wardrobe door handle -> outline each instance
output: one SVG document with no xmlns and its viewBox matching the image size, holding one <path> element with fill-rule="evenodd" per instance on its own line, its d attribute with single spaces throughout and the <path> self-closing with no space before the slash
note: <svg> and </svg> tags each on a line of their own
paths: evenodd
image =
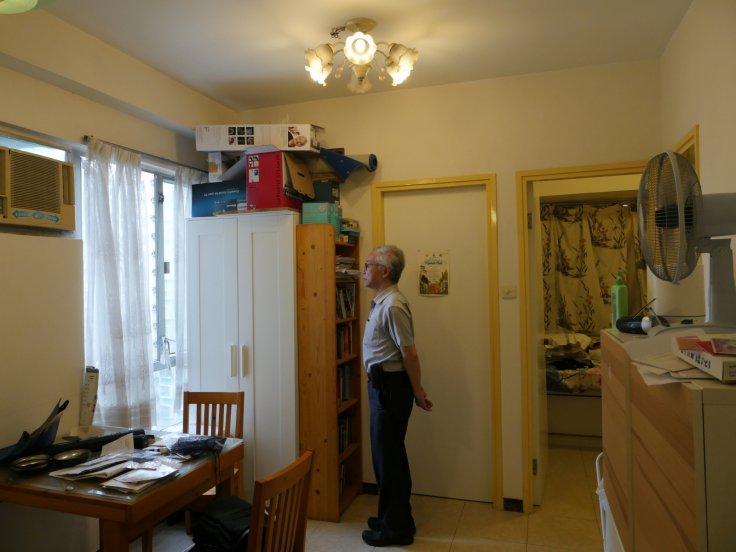
<svg viewBox="0 0 736 552">
<path fill-rule="evenodd" d="M 248 350 L 247 346 L 243 345 L 242 348 L 242 376 L 243 378 L 247 377 L 248 367 Z"/>
<path fill-rule="evenodd" d="M 238 375 L 238 368 L 237 370 L 238 362 L 238 353 L 236 345 L 231 345 L 230 349 L 231 363 L 231 377 L 236 378 Z"/>
</svg>

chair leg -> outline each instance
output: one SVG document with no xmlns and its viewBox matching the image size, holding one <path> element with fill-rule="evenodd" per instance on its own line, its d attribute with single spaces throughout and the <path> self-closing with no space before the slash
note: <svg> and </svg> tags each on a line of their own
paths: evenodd
<svg viewBox="0 0 736 552">
<path fill-rule="evenodd" d="M 185 530 L 187 535 L 191 535 L 192 533 L 192 514 L 191 510 L 185 510 L 184 513 L 185 526 Z"/>
<path fill-rule="evenodd" d="M 153 552 L 153 528 L 145 530 L 141 536 L 141 540 L 142 552 Z"/>
</svg>

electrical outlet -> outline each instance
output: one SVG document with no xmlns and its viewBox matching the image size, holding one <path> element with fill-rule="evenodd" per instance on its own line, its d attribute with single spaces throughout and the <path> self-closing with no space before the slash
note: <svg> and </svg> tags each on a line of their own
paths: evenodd
<svg viewBox="0 0 736 552">
<path fill-rule="evenodd" d="M 517 289 L 515 285 L 505 285 L 501 287 L 501 297 L 504 299 L 515 299 L 517 296 Z"/>
</svg>

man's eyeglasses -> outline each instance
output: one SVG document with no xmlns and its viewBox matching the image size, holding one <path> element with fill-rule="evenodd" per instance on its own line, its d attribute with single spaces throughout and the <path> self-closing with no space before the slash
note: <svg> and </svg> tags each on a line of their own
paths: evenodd
<svg viewBox="0 0 736 552">
<path fill-rule="evenodd" d="M 369 262 L 365 262 L 364 265 L 365 270 L 368 270 L 369 266 L 381 266 L 383 267 L 384 265 L 380 263 Z"/>
</svg>

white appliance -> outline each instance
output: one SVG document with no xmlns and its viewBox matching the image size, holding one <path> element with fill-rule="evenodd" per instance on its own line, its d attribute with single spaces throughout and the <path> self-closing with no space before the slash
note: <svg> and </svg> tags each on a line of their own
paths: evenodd
<svg viewBox="0 0 736 552">
<path fill-rule="evenodd" d="M 78 424 L 82 378 L 84 371 L 82 241 L 74 239 L 0 233 L 0 289 L 3 293 L 0 308 L 0 376 L 0 447 L 16 443 L 24 429 L 30 431 L 42 424 L 59 398 L 70 401 L 62 417 L 57 435 L 62 435 Z M 97 519 L 4 503 L 0 503 L 0 550 L 53 550 L 64 552 L 95 551 L 98 547 Z"/>
<path fill-rule="evenodd" d="M 296 310 L 295 230 L 300 215 L 289 211 L 268 211 L 229 216 L 194 218 L 187 221 L 186 236 L 187 249 L 188 339 L 188 389 L 195 391 L 245 391 L 244 429 L 245 457 L 243 476 L 246 497 L 250 499 L 255 479 L 268 475 L 292 462 L 298 454 L 296 335 Z"/>
</svg>

